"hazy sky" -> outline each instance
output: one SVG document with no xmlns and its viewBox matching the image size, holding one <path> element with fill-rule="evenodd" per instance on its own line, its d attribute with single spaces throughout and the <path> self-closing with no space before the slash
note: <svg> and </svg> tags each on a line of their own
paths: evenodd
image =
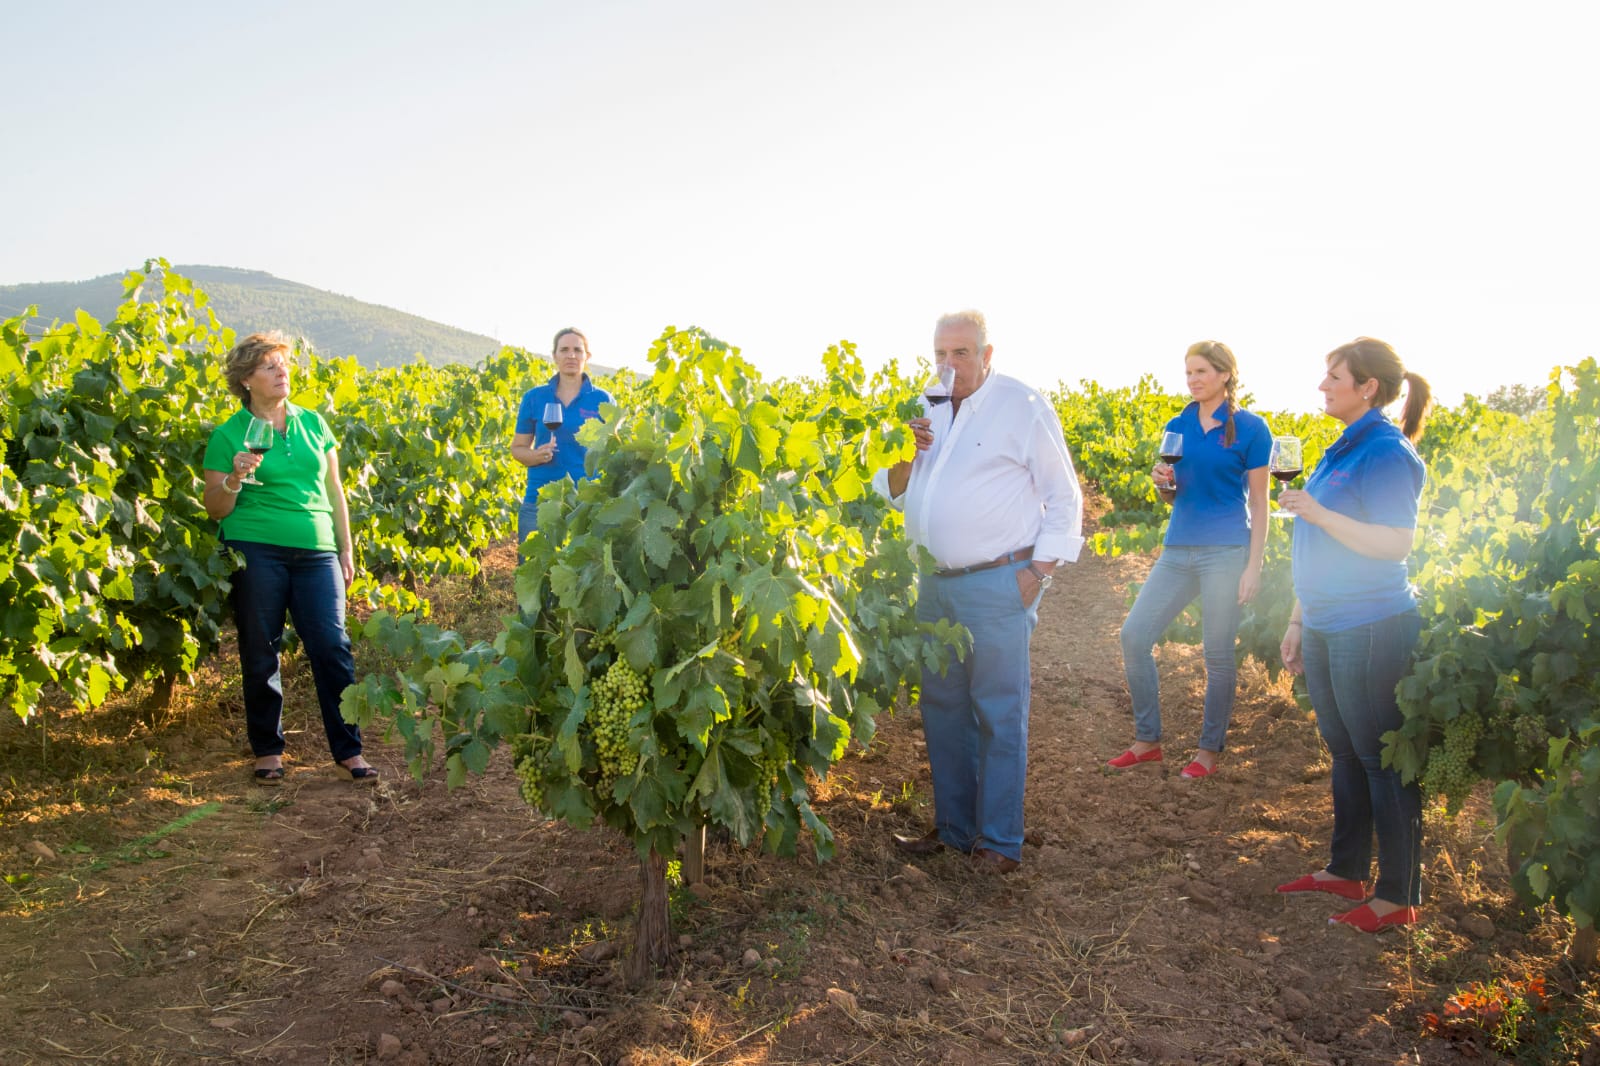
<svg viewBox="0 0 1600 1066">
<path fill-rule="evenodd" d="M 363 3 L 7 3 L 0 283 L 80 279 L 137 266 L 146 257 L 257 269 L 543 350 L 560 325 L 583 327 L 600 362 L 636 366 L 663 326 L 696 324 L 737 345 L 767 374 L 809 373 L 827 344 L 848 337 L 871 364 L 926 353 L 937 314 L 973 305 L 988 313 L 996 367 L 1042 386 L 1089 377 L 1116 386 L 1149 371 L 1178 389 L 1185 346 L 1204 337 L 1228 341 L 1262 407 L 1314 410 L 1323 354 L 1360 333 L 1385 338 L 1450 401 L 1509 382 L 1543 383 L 1551 366 L 1595 355 L 1600 283 L 1599 3 L 1346 2 L 751 2 Z"/>
</svg>

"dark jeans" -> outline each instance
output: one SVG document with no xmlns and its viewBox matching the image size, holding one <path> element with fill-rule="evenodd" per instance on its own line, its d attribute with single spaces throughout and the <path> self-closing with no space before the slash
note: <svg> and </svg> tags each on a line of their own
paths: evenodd
<svg viewBox="0 0 1600 1066">
<path fill-rule="evenodd" d="M 1409 612 L 1337 633 L 1303 629 L 1302 649 L 1307 687 L 1319 730 L 1333 758 L 1332 785 L 1334 827 L 1328 872 L 1344 879 L 1365 880 L 1370 872 L 1374 830 L 1377 836 L 1379 875 L 1373 895 L 1390 903 L 1413 906 L 1420 904 L 1421 825 L 1421 792 L 1418 784 L 1402 785 L 1399 772 L 1382 766 L 1383 733 L 1400 728 L 1402 720 L 1395 693 L 1398 682 L 1409 672 L 1422 623 L 1418 613 Z"/>
<path fill-rule="evenodd" d="M 230 541 L 227 545 L 245 555 L 246 566 L 234 574 L 232 601 L 238 630 L 248 737 L 257 758 L 282 754 L 284 747 L 280 658 L 286 613 L 291 618 L 306 652 L 312 670 L 323 723 L 332 757 L 341 762 L 362 753 L 360 729 L 344 722 L 340 712 L 341 693 L 355 681 L 351 644 L 345 626 L 345 589 L 337 555 L 333 552 L 290 548 L 254 542 Z"/>
</svg>

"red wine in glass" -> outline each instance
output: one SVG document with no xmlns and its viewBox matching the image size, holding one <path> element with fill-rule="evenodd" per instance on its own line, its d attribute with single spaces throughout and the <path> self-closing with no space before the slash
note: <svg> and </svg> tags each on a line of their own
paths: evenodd
<svg viewBox="0 0 1600 1066">
<path fill-rule="evenodd" d="M 937 365 L 924 385 L 924 397 L 931 408 L 950 402 L 954 379 L 954 368 L 948 365 Z"/>
<path fill-rule="evenodd" d="M 1282 485 L 1286 485 L 1301 474 L 1303 469 L 1302 443 L 1299 437 L 1291 435 L 1282 435 L 1273 437 L 1268 466 L 1269 474 Z M 1275 510 L 1271 512 L 1271 517 L 1292 519 L 1295 515 L 1281 510 Z"/>
<path fill-rule="evenodd" d="M 1160 458 L 1169 465 L 1176 465 L 1181 459 L 1183 455 L 1183 437 L 1181 433 L 1176 431 L 1166 431 L 1163 435 L 1159 450 Z M 1163 488 L 1168 491 L 1176 490 L 1175 474 Z"/>
<path fill-rule="evenodd" d="M 247 450 L 257 456 L 264 456 L 273 446 L 275 439 L 275 431 L 270 421 L 253 416 L 246 429 L 243 442 Z M 262 484 L 252 475 L 240 479 L 241 484 Z"/>
<path fill-rule="evenodd" d="M 560 428 L 564 421 L 564 414 L 561 404 L 557 402 L 546 403 L 543 413 L 542 422 L 545 428 L 553 434 Z"/>
</svg>

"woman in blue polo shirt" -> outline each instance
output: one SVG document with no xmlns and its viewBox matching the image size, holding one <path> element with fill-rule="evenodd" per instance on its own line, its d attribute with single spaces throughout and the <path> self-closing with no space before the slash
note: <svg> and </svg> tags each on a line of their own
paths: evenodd
<svg viewBox="0 0 1600 1066">
<path fill-rule="evenodd" d="M 1174 507 L 1161 552 L 1121 630 L 1125 672 L 1133 706 L 1135 741 L 1130 748 L 1107 763 L 1117 769 L 1162 761 L 1159 676 L 1151 651 L 1168 625 L 1198 596 L 1202 605 L 1204 655 L 1207 677 L 1202 729 L 1195 758 L 1180 772 L 1185 779 L 1202 778 L 1214 773 L 1233 709 L 1236 687 L 1235 644 L 1241 609 L 1259 590 L 1267 521 L 1267 467 L 1272 439 L 1264 419 L 1237 406 L 1237 361 L 1229 348 L 1218 341 L 1192 344 L 1185 356 L 1186 379 L 1193 401 L 1165 427 L 1183 435 L 1182 474 L 1163 461 L 1151 470 L 1159 493 Z"/>
<path fill-rule="evenodd" d="M 575 440 L 577 431 L 586 420 L 600 418 L 600 405 L 612 402 L 609 393 L 593 385 L 585 371 L 590 358 L 586 337 L 578 329 L 568 328 L 559 331 L 552 343 L 552 357 L 558 372 L 546 383 L 529 390 L 521 400 L 511 451 L 514 458 L 528 469 L 525 497 L 518 514 L 518 544 L 536 529 L 538 496 L 541 487 L 568 476 L 577 481 L 584 477 L 586 449 Z M 554 433 L 543 426 L 543 413 L 548 402 L 560 402 L 564 419 Z"/>
<path fill-rule="evenodd" d="M 1402 725 L 1394 690 L 1409 669 L 1422 624 L 1405 565 L 1413 543 L 1425 468 L 1412 445 L 1421 435 L 1432 393 L 1425 379 L 1405 371 L 1394 349 L 1382 341 L 1361 337 L 1329 353 L 1322 389 L 1326 411 L 1346 425 L 1343 434 L 1324 454 L 1303 489 L 1283 491 L 1279 507 L 1295 515 L 1292 556 L 1296 603 L 1281 646 L 1282 661 L 1293 673 L 1304 673 L 1318 728 L 1332 756 L 1333 835 L 1327 867 L 1278 887 L 1279 892 L 1325 892 L 1356 901 L 1365 900 L 1375 832 L 1379 874 L 1370 900 L 1329 920 L 1368 932 L 1416 921 L 1420 901 L 1421 793 L 1417 784 L 1404 785 L 1397 770 L 1382 766 L 1382 735 Z M 1401 427 L 1396 427 L 1381 410 L 1396 400 L 1404 381 L 1407 394 Z"/>
</svg>

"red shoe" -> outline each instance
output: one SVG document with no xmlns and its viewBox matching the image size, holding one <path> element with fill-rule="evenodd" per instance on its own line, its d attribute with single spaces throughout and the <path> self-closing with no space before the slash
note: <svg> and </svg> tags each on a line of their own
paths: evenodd
<svg viewBox="0 0 1600 1066">
<path fill-rule="evenodd" d="M 1141 754 L 1135 752 L 1130 748 L 1120 755 L 1107 761 L 1106 766 L 1117 769 L 1126 769 L 1141 763 L 1161 762 L 1163 758 L 1161 747 L 1157 746 Z"/>
<path fill-rule="evenodd" d="M 1368 904 L 1363 904 L 1353 910 L 1330 917 L 1329 924 L 1346 924 L 1366 933 L 1375 933 L 1387 927 L 1411 924 L 1420 920 L 1418 908 L 1407 906 L 1381 916 L 1377 915 Z"/>
<path fill-rule="evenodd" d="M 1367 894 L 1364 882 L 1356 880 L 1340 879 L 1318 879 L 1313 875 L 1307 875 L 1290 882 L 1277 886 L 1276 893 L 1325 892 L 1353 900 L 1364 900 Z"/>
<path fill-rule="evenodd" d="M 1197 760 L 1192 761 L 1180 771 L 1180 777 L 1193 780 L 1203 778 L 1214 774 L 1218 771 L 1215 766 L 1208 768 Z"/>
</svg>

